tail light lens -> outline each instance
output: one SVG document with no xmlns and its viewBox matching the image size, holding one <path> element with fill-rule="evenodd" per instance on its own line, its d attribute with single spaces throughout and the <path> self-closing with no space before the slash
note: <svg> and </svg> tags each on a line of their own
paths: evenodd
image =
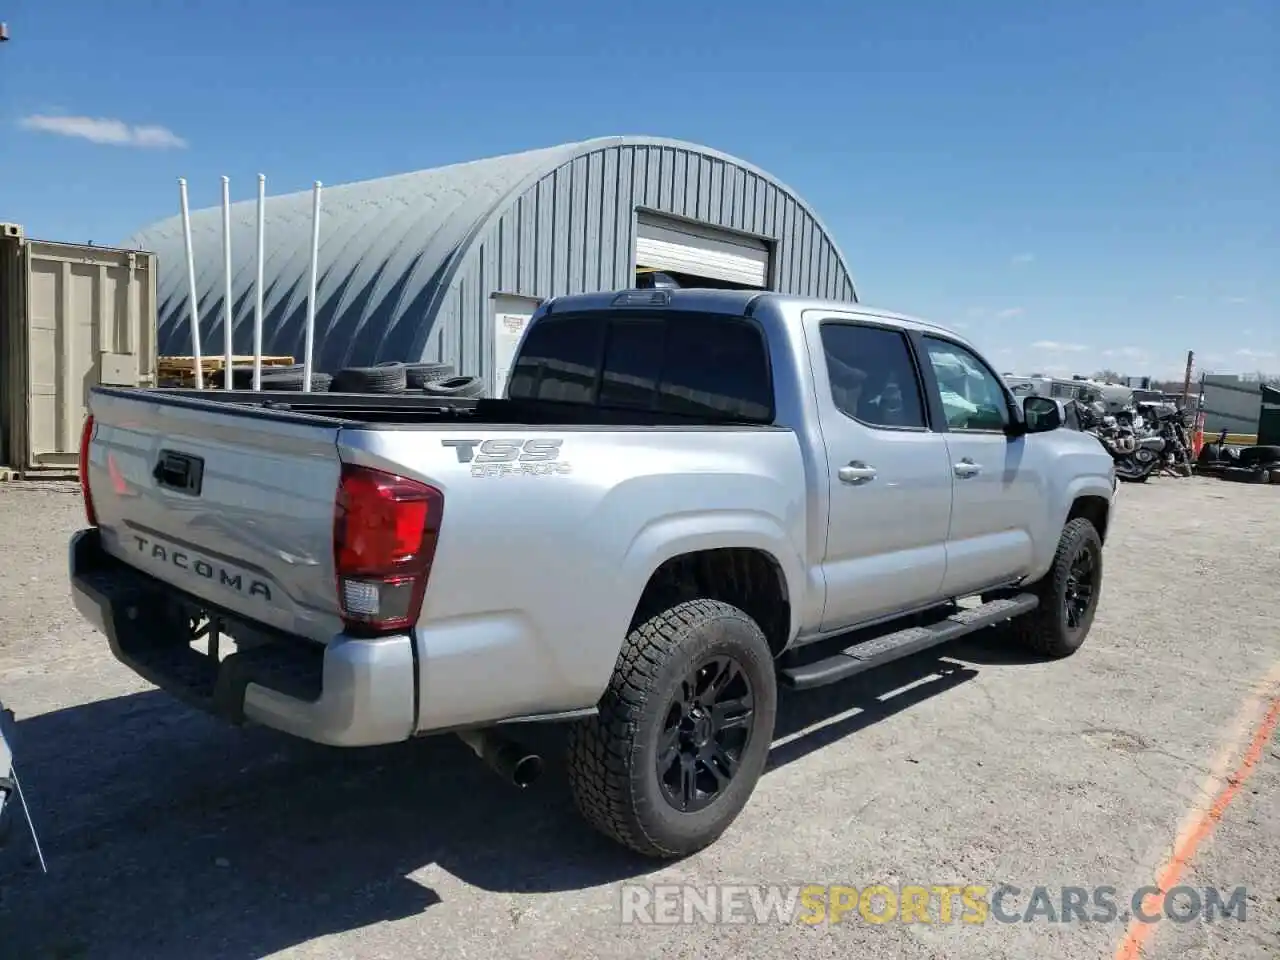
<svg viewBox="0 0 1280 960">
<path fill-rule="evenodd" d="M 87 522 L 91 526 L 97 526 L 96 514 L 93 503 L 89 475 L 89 462 L 90 446 L 94 432 L 95 421 L 93 415 L 87 415 L 83 425 L 80 439 L 78 461 L 81 490 Z"/>
<path fill-rule="evenodd" d="M 444 496 L 440 490 L 417 481 L 367 467 L 344 464 L 336 497 L 333 542 L 339 601 L 347 628 L 359 632 L 378 632 L 410 628 L 418 619 L 436 547 L 443 510 Z"/>
</svg>

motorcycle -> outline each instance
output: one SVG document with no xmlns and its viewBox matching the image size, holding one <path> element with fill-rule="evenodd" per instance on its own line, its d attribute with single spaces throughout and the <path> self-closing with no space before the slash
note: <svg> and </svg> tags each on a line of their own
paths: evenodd
<svg viewBox="0 0 1280 960">
<path fill-rule="evenodd" d="M 1096 436 L 1114 460 L 1117 479 L 1126 482 L 1145 482 L 1160 465 L 1166 448 L 1165 438 L 1149 432 L 1144 418 L 1132 407 L 1127 406 L 1109 414 L 1102 401 L 1084 402 L 1076 401 L 1076 411 L 1082 430 Z"/>
<path fill-rule="evenodd" d="M 1152 425 L 1152 434 L 1164 441 L 1161 453 L 1161 466 L 1167 472 L 1183 476 L 1191 476 L 1192 468 L 1190 427 L 1194 421 L 1194 414 L 1182 410 L 1173 404 L 1165 403 L 1146 402 L 1138 404 L 1139 412 L 1147 423 Z"/>
</svg>

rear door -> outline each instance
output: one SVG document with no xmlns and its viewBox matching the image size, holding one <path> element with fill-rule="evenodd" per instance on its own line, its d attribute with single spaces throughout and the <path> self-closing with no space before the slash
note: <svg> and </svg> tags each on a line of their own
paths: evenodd
<svg viewBox="0 0 1280 960">
<path fill-rule="evenodd" d="M 947 542 L 947 574 L 943 592 L 948 596 L 977 591 L 1027 573 L 1033 561 L 1032 522 L 1042 513 L 1046 482 L 1040 457 L 1027 456 L 1027 444 L 1037 437 L 1010 437 L 1005 431 L 1011 419 L 1010 397 L 998 375 L 973 351 L 949 338 L 931 335 L 919 336 L 930 397 L 945 437 L 954 484 L 953 507 Z"/>
<path fill-rule="evenodd" d="M 922 382 L 905 332 L 892 326 L 812 312 L 806 315 L 805 329 L 811 357 L 828 472 L 829 516 L 824 563 L 827 597 L 822 630 L 829 631 L 929 604 L 940 596 L 946 567 L 945 543 L 951 514 L 951 478 L 945 437 L 930 430 Z"/>
<path fill-rule="evenodd" d="M 277 413 L 210 401 L 113 391 L 93 394 L 90 407 L 96 426 L 90 449 L 89 482 L 105 549 L 116 557 L 174 587 L 256 621 L 322 642 L 341 629 L 336 593 L 332 545 L 335 497 L 341 468 L 336 445 L 338 424 L 322 417 Z"/>
</svg>

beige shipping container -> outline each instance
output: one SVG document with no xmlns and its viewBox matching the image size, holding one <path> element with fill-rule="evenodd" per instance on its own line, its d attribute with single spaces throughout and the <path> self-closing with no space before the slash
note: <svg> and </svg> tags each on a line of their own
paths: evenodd
<svg viewBox="0 0 1280 960">
<path fill-rule="evenodd" d="M 24 239 L 20 228 L 5 223 L 0 226 L 0 436 L 0 463 L 23 472 L 47 469 L 75 469 L 89 389 L 94 385 L 149 386 L 156 382 L 156 256 L 149 252 Z"/>
</svg>

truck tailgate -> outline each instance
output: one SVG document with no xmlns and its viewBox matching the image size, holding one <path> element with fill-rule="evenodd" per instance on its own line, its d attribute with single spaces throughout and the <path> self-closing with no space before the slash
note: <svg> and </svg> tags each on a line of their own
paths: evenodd
<svg viewBox="0 0 1280 960">
<path fill-rule="evenodd" d="M 341 629 L 332 552 L 334 502 L 341 469 L 336 443 L 338 423 L 318 417 L 273 415 L 228 404 L 176 401 L 151 394 L 94 391 L 89 407 L 95 424 L 89 450 L 89 479 L 92 501 L 106 551 L 159 580 L 246 618 L 324 643 Z"/>
</svg>

